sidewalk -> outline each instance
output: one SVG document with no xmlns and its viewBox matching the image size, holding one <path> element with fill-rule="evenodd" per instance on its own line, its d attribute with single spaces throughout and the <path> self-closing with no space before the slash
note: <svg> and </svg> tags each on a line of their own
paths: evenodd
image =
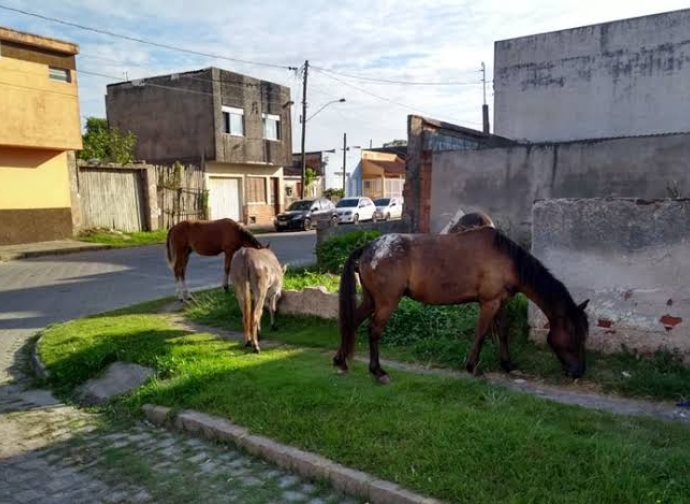
<svg viewBox="0 0 690 504">
<path fill-rule="evenodd" d="M 56 240 L 58 241 L 40 242 L 12 245 L 0 246 L 0 262 L 49 255 L 58 255 L 91 250 L 108 249 L 113 248 L 109 245 L 83 242 L 72 240 Z"/>
</svg>

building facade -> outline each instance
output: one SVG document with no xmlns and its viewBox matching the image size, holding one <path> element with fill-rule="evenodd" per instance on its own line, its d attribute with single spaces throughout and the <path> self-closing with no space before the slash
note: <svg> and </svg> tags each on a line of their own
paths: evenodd
<svg viewBox="0 0 690 504">
<path fill-rule="evenodd" d="M 0 27 L 0 245 L 53 240 L 73 236 L 69 167 L 69 159 L 73 151 L 82 149 L 76 66 L 75 58 L 80 50 L 76 44 Z"/>
<path fill-rule="evenodd" d="M 690 94 L 687 89 L 690 78 L 690 9 L 682 10 L 499 41 L 495 42 L 494 83 L 494 126 L 496 134 L 521 141 L 544 142 L 645 135 L 690 131 Z"/>
<path fill-rule="evenodd" d="M 137 137 L 136 157 L 151 163 L 167 164 L 177 161 L 202 165 L 206 173 L 206 186 L 209 191 L 210 218 L 215 219 L 227 217 L 250 224 L 270 224 L 273 217 L 285 207 L 283 169 L 291 164 L 291 140 L 290 88 L 217 68 L 207 68 L 201 70 L 154 77 L 108 85 L 106 106 L 109 125 L 133 132 Z"/>
</svg>

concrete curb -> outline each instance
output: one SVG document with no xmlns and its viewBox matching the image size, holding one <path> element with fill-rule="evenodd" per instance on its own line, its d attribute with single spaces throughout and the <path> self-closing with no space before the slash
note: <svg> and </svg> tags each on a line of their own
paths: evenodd
<svg viewBox="0 0 690 504">
<path fill-rule="evenodd" d="M 50 373 L 47 369 L 40 357 L 38 351 L 38 347 L 43 336 L 40 336 L 36 341 L 33 346 L 31 354 L 31 366 L 37 376 L 42 379 L 46 380 L 50 377 Z"/>
<path fill-rule="evenodd" d="M 79 246 L 62 248 L 39 250 L 32 250 L 12 252 L 4 252 L 0 251 L 0 262 L 7 262 L 15 260 L 48 256 L 58 256 L 81 252 L 99 250 L 107 250 L 115 248 L 113 246 L 105 244 L 87 244 Z"/>
<path fill-rule="evenodd" d="M 187 409 L 174 416 L 170 408 L 149 404 L 142 406 L 146 418 L 154 424 L 186 432 L 212 440 L 232 443 L 253 455 L 274 463 L 280 467 L 312 480 L 326 480 L 338 491 L 357 497 L 366 498 L 373 504 L 440 504 L 441 501 L 419 495 L 404 489 L 396 484 L 376 478 L 366 473 L 348 468 L 321 456 L 273 441 L 267 437 L 250 434 L 249 430 L 222 418 Z"/>
</svg>

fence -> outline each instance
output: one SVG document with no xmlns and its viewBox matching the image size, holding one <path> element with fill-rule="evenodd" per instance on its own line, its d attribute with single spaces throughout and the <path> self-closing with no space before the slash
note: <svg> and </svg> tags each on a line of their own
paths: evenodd
<svg viewBox="0 0 690 504">
<path fill-rule="evenodd" d="M 177 164 L 170 166 L 155 166 L 156 173 L 158 205 L 160 212 L 158 224 L 159 228 L 168 228 L 182 220 L 196 220 L 206 218 L 206 210 L 208 202 L 207 194 L 205 190 L 205 179 L 203 170 L 194 165 L 186 165 Z"/>
<path fill-rule="evenodd" d="M 176 223 L 186 219 L 194 220 L 206 218 L 207 200 L 204 172 L 198 166 L 176 164 L 171 166 L 138 164 L 122 165 L 84 162 L 80 160 L 74 165 L 79 216 L 76 220 L 79 228 L 85 229 L 99 227 L 110 228 L 128 232 L 168 228 Z"/>
</svg>

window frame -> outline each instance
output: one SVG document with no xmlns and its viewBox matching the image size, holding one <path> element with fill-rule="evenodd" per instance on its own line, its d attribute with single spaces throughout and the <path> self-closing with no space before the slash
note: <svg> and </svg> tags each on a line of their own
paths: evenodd
<svg viewBox="0 0 690 504">
<path fill-rule="evenodd" d="M 48 65 L 48 77 L 50 81 L 54 82 L 58 82 L 70 84 L 72 83 L 72 77 L 71 70 L 66 68 L 58 67 Z M 61 74 L 65 78 L 55 78 L 59 75 L 53 72 L 61 72 Z"/>
<path fill-rule="evenodd" d="M 280 142 L 282 138 L 281 131 L 281 115 L 262 113 L 263 138 L 264 140 Z M 269 138 L 267 135 L 267 130 L 266 128 L 267 120 L 273 120 L 276 124 L 276 138 Z"/>
<path fill-rule="evenodd" d="M 245 137 L 245 118 L 244 109 L 235 107 L 226 106 L 222 106 L 223 124 L 223 133 L 231 136 L 238 137 Z M 241 133 L 233 132 L 232 129 L 232 115 L 240 116 L 241 120 L 242 129 Z"/>
</svg>

